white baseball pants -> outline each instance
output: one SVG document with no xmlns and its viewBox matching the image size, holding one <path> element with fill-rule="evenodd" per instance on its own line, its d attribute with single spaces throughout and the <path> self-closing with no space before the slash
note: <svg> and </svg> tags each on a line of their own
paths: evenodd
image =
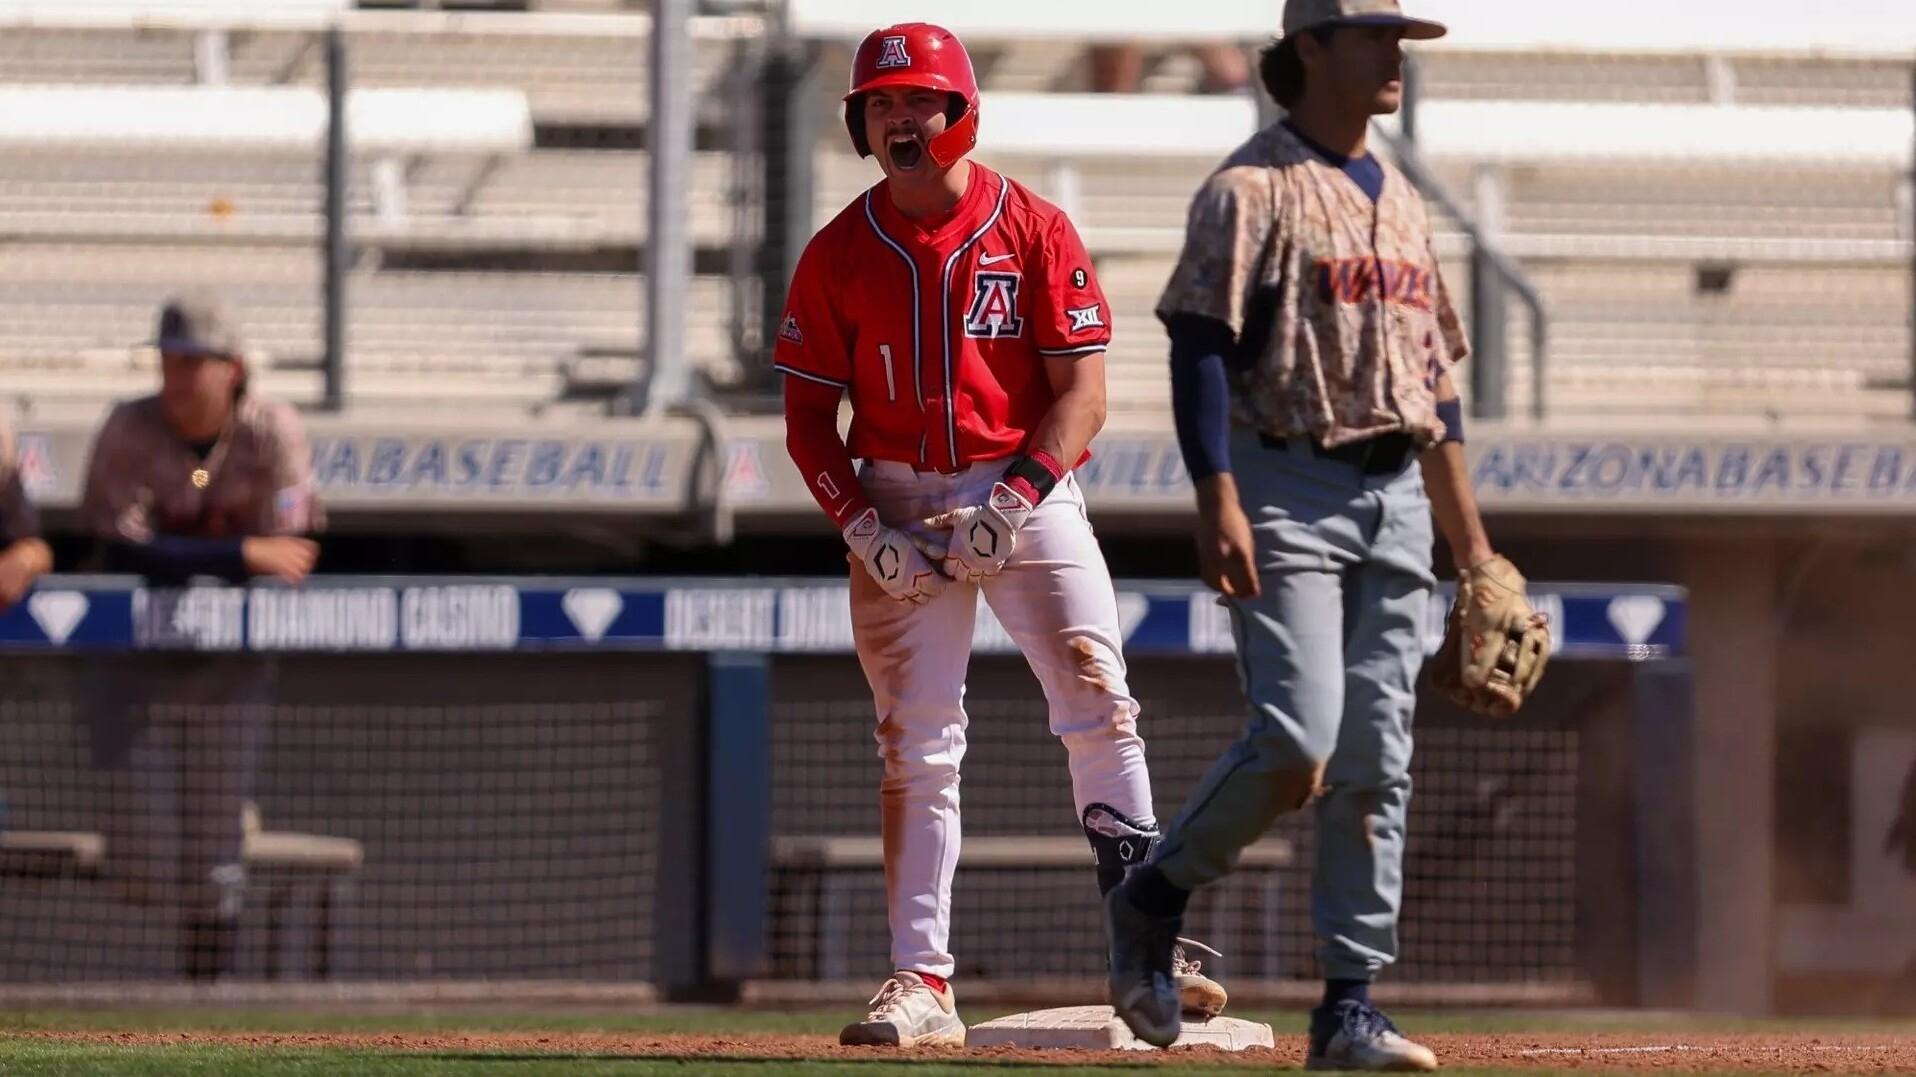
<svg viewBox="0 0 1916 1077">
<path fill-rule="evenodd" d="M 885 768 L 880 794 L 893 967 L 950 977 L 955 961 L 948 951 L 951 886 L 960 851 L 959 767 L 965 751 L 967 718 L 962 704 L 979 592 L 1031 666 L 1047 699 L 1050 729 L 1066 746 L 1076 810 L 1101 802 L 1148 827 L 1154 820 L 1144 746 L 1135 726 L 1140 705 L 1128 692 L 1119 615 L 1112 581 L 1074 479 L 1067 475 L 1020 529 L 1014 554 L 1001 573 L 976 586 L 954 582 L 926 606 L 891 599 L 859 564 L 851 567 L 851 613 L 856 650 L 875 699 L 876 737 Z M 861 480 L 886 525 L 922 531 L 916 522 L 943 511 L 984 502 L 1005 468 L 1003 462 L 979 464 L 954 476 L 919 472 L 909 465 L 868 461 Z"/>
</svg>

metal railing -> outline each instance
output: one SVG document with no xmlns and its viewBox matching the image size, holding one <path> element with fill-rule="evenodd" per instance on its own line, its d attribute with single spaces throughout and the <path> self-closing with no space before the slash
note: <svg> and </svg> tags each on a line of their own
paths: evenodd
<svg viewBox="0 0 1916 1077">
<path fill-rule="evenodd" d="M 1509 367 L 1505 290 L 1513 291 L 1529 310 L 1532 348 L 1531 417 L 1540 421 L 1547 415 L 1549 315 L 1543 295 L 1520 264 L 1498 246 L 1476 214 L 1469 213 L 1422 160 L 1416 147 L 1418 83 L 1415 61 L 1405 64 L 1405 89 L 1402 109 L 1401 136 L 1381 127 L 1374 128 L 1391 148 L 1395 161 L 1425 196 L 1437 204 L 1469 240 L 1472 321 L 1471 408 L 1474 418 L 1503 419 L 1508 413 L 1505 389 Z"/>
</svg>

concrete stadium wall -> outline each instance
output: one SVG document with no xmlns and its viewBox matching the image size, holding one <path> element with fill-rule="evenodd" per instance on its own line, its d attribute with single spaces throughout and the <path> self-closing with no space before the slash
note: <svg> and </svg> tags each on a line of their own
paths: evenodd
<svg viewBox="0 0 1916 1077">
<path fill-rule="evenodd" d="M 1689 650 L 1694 664 L 1694 740 L 1686 745 L 1688 788 L 1661 791 L 1671 827 L 1685 829 L 1694 859 L 1692 923 L 1663 923 L 1672 945 L 1693 947 L 1677 963 L 1696 971 L 1694 984 L 1665 984 L 1674 1002 L 1733 1014 L 1815 1010 L 1916 1013 L 1916 902 L 1916 693 L 1916 560 L 1910 525 L 1896 521 L 1830 518 L 1712 520 L 1663 517 L 1644 520 L 1493 518 L 1491 532 L 1534 577 L 1669 581 L 1689 592 Z"/>
</svg>

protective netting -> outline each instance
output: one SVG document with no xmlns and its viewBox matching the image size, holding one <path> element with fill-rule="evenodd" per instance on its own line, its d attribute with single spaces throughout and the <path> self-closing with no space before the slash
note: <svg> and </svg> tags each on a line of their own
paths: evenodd
<svg viewBox="0 0 1916 1077">
<path fill-rule="evenodd" d="M 0 858 L 0 975 L 8 981 L 324 978 L 352 980 L 648 980 L 652 974 L 660 810 L 659 699 L 621 675 L 563 675 L 548 663 L 362 658 L 349 665 L 242 657 L 115 657 L 8 660 L 0 704 L 0 787 L 7 808 Z M 564 679 L 562 691 L 526 691 L 545 675 Z"/>
<path fill-rule="evenodd" d="M 1574 724 L 1448 725 L 1421 721 L 1416 731 L 1400 964 L 1389 974 L 1395 982 L 1570 983 L 1585 977 L 1578 951 L 1579 734 Z M 966 704 L 970 722 L 960 790 L 964 840 L 953 900 L 953 949 L 962 976 L 1094 978 L 1102 973 L 1102 928 L 1090 852 L 1075 821 L 1064 750 L 1046 730 L 1045 708 L 1017 660 L 976 659 Z M 783 671 L 773 723 L 775 863 L 771 934 L 775 975 L 803 979 L 882 977 L 888 960 L 883 875 L 878 857 L 880 760 L 871 733 L 871 702 L 842 671 L 813 665 Z M 1219 965 L 1233 976 L 1302 981 L 1318 977 L 1310 915 L 1312 826 L 1308 812 L 1284 818 L 1234 876 L 1195 898 L 1186 932 L 1227 953 Z M 1196 660 L 1144 665 L 1135 680 L 1159 817 L 1167 820 L 1244 722 L 1228 661 Z"/>
</svg>

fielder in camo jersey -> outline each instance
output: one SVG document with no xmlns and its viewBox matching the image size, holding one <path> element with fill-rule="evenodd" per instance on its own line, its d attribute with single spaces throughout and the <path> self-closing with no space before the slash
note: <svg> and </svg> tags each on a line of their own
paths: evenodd
<svg viewBox="0 0 1916 1077">
<path fill-rule="evenodd" d="M 299 584 L 314 567 L 323 512 L 312 489 L 309 450 L 296 412 L 249 391 L 248 360 L 234 321 L 217 299 L 197 293 L 167 304 L 160 317 L 161 391 L 115 407 L 94 442 L 81 509 L 84 524 L 98 542 L 96 567 L 175 587 L 204 578 L 238 584 L 258 576 Z M 133 896 L 175 902 L 181 910 L 179 972 L 191 979 L 213 979 L 230 971 L 244 882 L 242 808 L 249 801 L 275 689 L 275 666 L 260 656 L 167 654 L 145 662 L 119 657 L 99 680 L 92 717 L 96 762 L 125 779 L 126 802 L 113 811 L 116 870 Z"/>
<path fill-rule="evenodd" d="M 1449 370 L 1468 350 L 1434 253 L 1427 210 L 1412 183 L 1366 150 L 1370 118 L 1398 109 L 1404 41 L 1443 35 L 1442 25 L 1404 17 L 1396 0 L 1289 0 L 1280 41 L 1266 49 L 1259 68 L 1267 89 L 1289 114 L 1235 151 L 1194 196 L 1184 249 L 1157 309 L 1172 338 L 1173 400 L 1182 451 L 1198 493 L 1201 574 L 1230 607 L 1251 722 L 1200 782 L 1148 863 L 1109 896 L 1113 1004 L 1133 1030 L 1150 1043 L 1169 1044 L 1179 1032 L 1178 1009 L 1168 981 L 1168 952 L 1190 892 L 1230 874 L 1241 851 L 1281 816 L 1315 802 L 1317 830 L 1312 907 L 1327 988 L 1310 1022 L 1309 1068 L 1431 1070 L 1433 1053 L 1402 1036 L 1369 1002 L 1368 985 L 1397 955 L 1413 703 L 1432 588 L 1433 515 L 1464 575 L 1496 563 L 1467 482 L 1461 413 Z"/>
<path fill-rule="evenodd" d="M 13 433 L 4 420 L 0 418 L 0 613 L 21 601 L 37 578 L 52 569 L 51 549 L 40 538 L 37 512 L 25 492 L 17 446 Z"/>
</svg>

